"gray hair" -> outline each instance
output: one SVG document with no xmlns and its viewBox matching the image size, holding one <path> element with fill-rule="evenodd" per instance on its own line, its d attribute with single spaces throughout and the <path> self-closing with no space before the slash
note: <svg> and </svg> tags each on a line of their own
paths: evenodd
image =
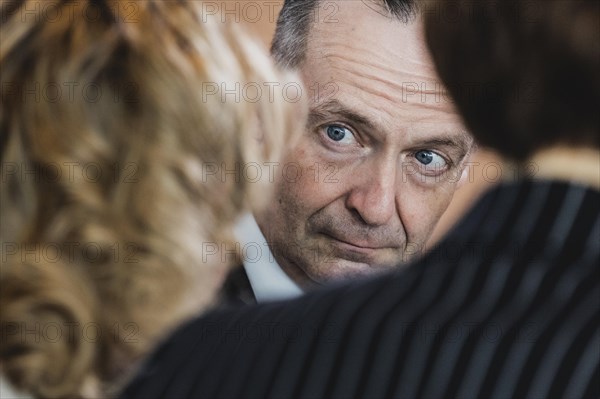
<svg viewBox="0 0 600 399">
<path fill-rule="evenodd" d="M 317 8 L 323 0 L 285 0 L 278 18 L 276 30 L 271 48 L 271 53 L 278 65 L 289 68 L 297 68 L 304 61 L 311 21 Z M 417 6 L 416 0 L 361 0 L 369 7 L 378 8 L 389 16 L 394 17 L 405 23 L 409 22 L 416 14 Z"/>
</svg>

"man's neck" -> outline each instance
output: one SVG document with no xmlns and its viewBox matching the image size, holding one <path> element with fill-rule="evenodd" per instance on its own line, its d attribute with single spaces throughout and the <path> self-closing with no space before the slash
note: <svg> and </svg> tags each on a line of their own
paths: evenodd
<svg viewBox="0 0 600 399">
<path fill-rule="evenodd" d="M 555 146 L 538 152 L 528 160 L 528 163 L 535 165 L 537 171 L 533 177 L 544 179 L 554 179 L 571 181 L 598 189 L 600 189 L 600 150 L 588 148 L 581 148 L 562 146 Z"/>
</svg>

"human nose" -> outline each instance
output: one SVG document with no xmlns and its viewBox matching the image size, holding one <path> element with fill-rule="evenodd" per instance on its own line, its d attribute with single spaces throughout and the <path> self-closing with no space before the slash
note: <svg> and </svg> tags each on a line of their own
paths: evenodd
<svg viewBox="0 0 600 399">
<path fill-rule="evenodd" d="M 396 191 L 397 187 L 396 182 L 397 166 L 395 160 L 387 159 L 377 162 L 373 162 L 370 166 L 364 165 L 362 169 L 356 171 L 356 182 L 347 197 L 346 202 L 346 207 L 351 210 L 357 213 L 366 224 L 376 226 L 384 225 L 388 223 L 396 212 Z"/>
</svg>

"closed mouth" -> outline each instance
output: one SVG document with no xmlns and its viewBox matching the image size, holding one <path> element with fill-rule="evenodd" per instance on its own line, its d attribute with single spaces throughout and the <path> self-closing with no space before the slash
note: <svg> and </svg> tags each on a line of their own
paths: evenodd
<svg viewBox="0 0 600 399">
<path fill-rule="evenodd" d="M 380 250 L 388 247 L 380 246 L 375 246 L 371 244 L 363 243 L 356 243 L 345 239 L 339 238 L 335 236 L 328 233 L 322 233 L 323 235 L 332 240 L 340 243 L 344 245 L 355 249 L 361 252 L 370 252 Z"/>
</svg>

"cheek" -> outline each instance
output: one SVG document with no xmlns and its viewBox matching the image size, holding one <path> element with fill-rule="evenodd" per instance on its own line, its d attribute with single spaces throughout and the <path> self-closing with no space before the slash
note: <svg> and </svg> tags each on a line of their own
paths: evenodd
<svg viewBox="0 0 600 399">
<path fill-rule="evenodd" d="M 453 190 L 446 186 L 440 186 L 438 187 L 429 189 L 417 188 L 406 189 L 400 199 L 401 219 L 410 241 L 417 242 L 426 240 L 432 232 L 437 223 L 449 205 L 452 198 Z"/>
<path fill-rule="evenodd" d="M 283 164 L 278 193 L 283 205 L 291 206 L 308 217 L 332 202 L 342 194 L 343 190 L 338 166 L 333 162 L 324 160 L 319 157 L 318 153 L 311 143 L 306 143 L 300 146 L 288 156 Z"/>
<path fill-rule="evenodd" d="M 272 232 L 276 236 L 268 237 L 272 242 L 284 237 L 288 239 L 301 236 L 308 217 L 318 209 L 319 199 L 319 190 L 311 178 L 310 173 L 298 153 L 294 152 L 288 156 L 276 169 L 276 183 L 275 196 L 265 210 L 259 217 L 266 229 Z"/>
</svg>

